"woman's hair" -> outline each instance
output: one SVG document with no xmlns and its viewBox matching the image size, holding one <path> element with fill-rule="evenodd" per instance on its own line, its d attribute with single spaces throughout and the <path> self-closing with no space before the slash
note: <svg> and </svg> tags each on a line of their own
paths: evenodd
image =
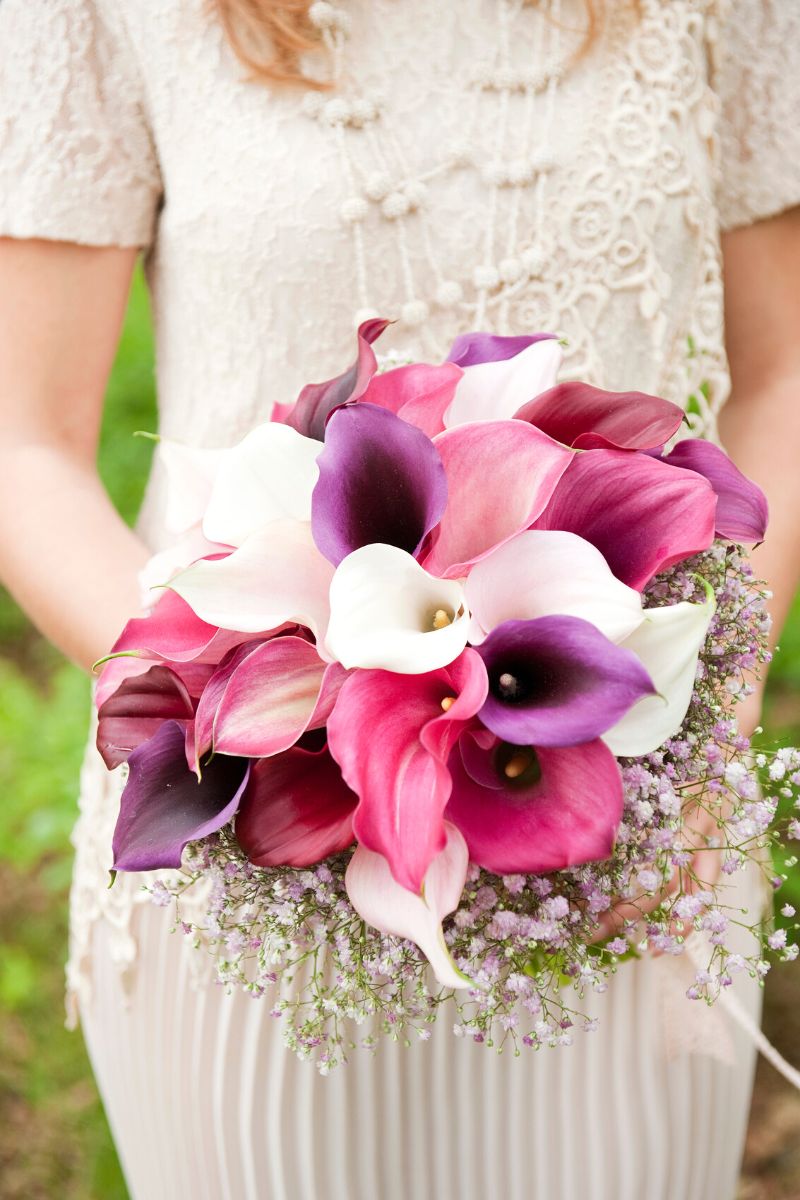
<svg viewBox="0 0 800 1200">
<path fill-rule="evenodd" d="M 328 86 L 303 74 L 300 64 L 300 56 L 323 47 L 319 29 L 308 16 L 314 0 L 209 0 L 217 13 L 227 36 L 237 56 L 247 68 L 251 79 L 274 83 L 293 84 L 319 89 Z M 605 0 L 584 0 L 586 15 L 584 48 L 598 36 Z M 641 0 L 631 0 L 634 8 L 638 8 Z"/>
</svg>

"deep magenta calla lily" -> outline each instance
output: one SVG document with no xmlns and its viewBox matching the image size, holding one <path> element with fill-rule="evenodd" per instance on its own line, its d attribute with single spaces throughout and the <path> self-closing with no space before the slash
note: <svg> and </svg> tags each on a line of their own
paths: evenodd
<svg viewBox="0 0 800 1200">
<path fill-rule="evenodd" d="M 675 563 L 708 548 L 714 540 L 716 496 L 709 482 L 694 472 L 670 466 L 648 455 L 600 449 L 576 453 L 540 517 L 532 524 L 532 528 L 572 532 L 592 543 L 601 551 L 615 576 L 640 592 L 654 575 Z"/>
<path fill-rule="evenodd" d="M 684 413 L 677 405 L 658 397 L 639 392 L 610 392 L 575 380 L 559 384 L 531 400 L 516 413 L 517 419 L 528 421 L 556 440 L 577 449 L 610 449 L 643 450 L 662 446 L 674 436 L 684 419 Z"/>
</svg>

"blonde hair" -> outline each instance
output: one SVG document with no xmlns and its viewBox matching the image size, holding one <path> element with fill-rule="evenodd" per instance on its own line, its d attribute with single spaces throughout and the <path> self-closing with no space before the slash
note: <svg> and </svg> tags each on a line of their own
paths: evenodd
<svg viewBox="0 0 800 1200">
<path fill-rule="evenodd" d="M 305 54 L 323 49 L 319 28 L 311 20 L 309 14 L 314 0 L 209 0 L 218 16 L 228 39 L 238 57 L 247 69 L 250 79 L 270 83 L 299 85 L 320 90 L 329 86 L 305 75 L 300 66 L 300 59 Z M 584 0 L 586 15 L 584 50 L 592 43 L 599 33 L 604 13 L 604 0 Z M 630 0 L 637 10 L 642 0 Z"/>
</svg>

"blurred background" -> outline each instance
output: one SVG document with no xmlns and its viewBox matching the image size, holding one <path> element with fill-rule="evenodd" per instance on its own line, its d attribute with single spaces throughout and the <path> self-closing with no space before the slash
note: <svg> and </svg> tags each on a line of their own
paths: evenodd
<svg viewBox="0 0 800 1200">
<path fill-rule="evenodd" d="M 77 783 L 89 712 L 89 681 L 40 638 L 6 593 L 0 593 L 0 1200 L 126 1200 L 127 1195 L 81 1037 L 64 1029 L 63 976 L 67 937 L 67 902 L 72 854 L 69 838 L 76 814 Z M 151 328 L 143 278 L 137 273 L 108 395 L 100 449 L 100 473 L 124 519 L 135 520 L 147 473 L 153 443 L 133 436 L 136 430 L 156 430 Z M 800 1200 L 800 1097 L 761 1060 L 759 1066 L 739 1200 Z M 771 674 L 761 745 L 796 744 L 800 737 L 800 601 L 784 634 Z M 800 963 L 774 967 L 767 982 L 765 1028 L 769 1037 L 790 1060 L 800 1066 Z M 781 896 L 800 909 L 800 868 L 794 868 Z"/>
</svg>

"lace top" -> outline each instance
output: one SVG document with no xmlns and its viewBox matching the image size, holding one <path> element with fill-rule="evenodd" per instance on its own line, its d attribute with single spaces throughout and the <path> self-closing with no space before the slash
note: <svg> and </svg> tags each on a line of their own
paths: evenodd
<svg viewBox="0 0 800 1200">
<path fill-rule="evenodd" d="M 640 14 L 614 0 L 600 39 L 581 51 L 582 0 L 445 0 L 341 0 L 341 9 L 321 0 L 311 9 L 330 51 L 308 68 L 333 74 L 336 87 L 322 95 L 249 83 L 202 0 L 0 0 L 0 234 L 144 247 L 155 318 L 161 430 L 169 436 L 203 445 L 229 444 L 306 382 L 335 375 L 352 357 L 354 322 L 368 310 L 398 318 L 378 348 L 440 358 L 457 332 L 478 327 L 509 333 L 552 328 L 568 340 L 567 372 L 605 386 L 653 391 L 686 406 L 694 429 L 714 437 L 715 416 L 729 388 L 723 344 L 719 233 L 800 203 L 800 0 L 643 0 Z M 135 955 L 126 924 L 137 881 L 129 877 L 105 888 L 118 783 L 91 752 L 87 760 L 74 892 L 74 985 L 81 985 L 91 922 L 100 912 L 118 927 L 117 953 L 123 965 Z M 154 548 L 163 544 L 161 473 L 157 455 L 140 527 Z"/>
</svg>

